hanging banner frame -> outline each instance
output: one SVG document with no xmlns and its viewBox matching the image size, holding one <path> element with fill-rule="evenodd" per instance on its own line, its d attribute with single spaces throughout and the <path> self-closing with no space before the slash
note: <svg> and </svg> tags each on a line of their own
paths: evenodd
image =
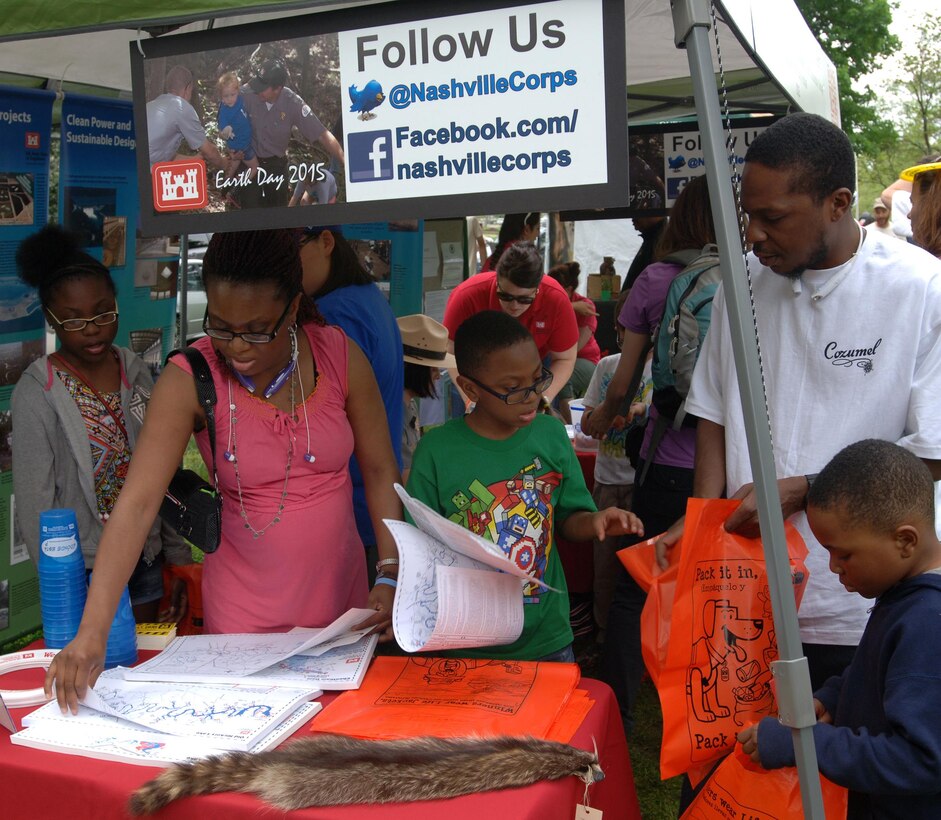
<svg viewBox="0 0 941 820">
<path fill-rule="evenodd" d="M 537 0 L 530 2 L 455 0 L 446 16 L 428 17 L 428 4 L 396 2 L 369 7 L 370 26 L 364 28 L 362 9 L 347 9 L 155 39 L 130 46 L 143 232 L 150 235 L 452 216 L 464 214 L 624 205 L 628 169 L 623 149 L 626 128 L 624 10 L 620 0 Z M 193 71 L 195 112 L 182 105 L 190 122 L 182 151 L 198 150 L 200 136 L 193 119 L 214 147 L 225 146 L 217 126 L 216 82 L 225 71 L 233 71 L 241 85 L 242 104 L 252 127 L 252 149 L 264 174 L 242 165 L 236 174 L 207 165 L 209 209 L 155 210 L 155 192 L 167 202 L 198 193 L 183 172 L 167 168 L 166 187 L 152 185 L 152 162 L 177 159 L 166 147 L 166 120 L 157 119 L 156 98 L 167 93 L 163 79 L 176 64 Z M 281 81 L 306 110 L 295 121 L 294 140 L 286 150 L 287 167 L 264 163 L 286 152 L 264 135 L 270 123 L 258 100 L 268 77 Z M 287 207 L 287 196 L 305 182 L 321 181 L 324 170 L 336 177 L 336 199 L 315 209 Z M 272 190 L 274 206 L 243 205 L 239 198 L 252 186 L 241 173 Z M 339 132 L 345 161 L 341 164 L 331 138 L 309 129 L 312 114 L 332 136 Z M 273 111 L 288 128 L 292 115 L 279 100 Z M 316 157 L 295 162 L 291 153 L 306 154 Z M 385 89 L 380 103 L 374 103 L 376 87 Z M 284 68 L 267 73 L 278 59 Z M 336 66 L 323 57 L 335 53 Z"/>
</svg>

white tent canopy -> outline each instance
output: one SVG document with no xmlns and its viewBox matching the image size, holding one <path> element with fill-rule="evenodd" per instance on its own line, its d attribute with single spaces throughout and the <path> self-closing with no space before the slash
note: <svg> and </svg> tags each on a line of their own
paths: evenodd
<svg viewBox="0 0 941 820">
<path fill-rule="evenodd" d="M 128 28 L 128 18 L 97 20 L 92 31 L 76 23 L 72 33 L 62 34 L 65 23 L 50 20 L 51 30 L 17 28 L 15 19 L 0 25 L 0 83 L 29 85 L 54 89 L 108 92 L 129 99 L 131 84 L 128 45 L 137 40 L 145 51 L 152 32 L 185 32 L 236 25 L 265 19 L 373 4 L 376 0 L 345 2 L 318 1 L 254 4 L 267 9 L 261 14 L 236 14 L 238 3 L 196 3 L 203 10 L 184 12 L 168 9 L 165 15 L 152 11 L 139 22 L 147 28 Z M 716 0 L 719 43 L 730 103 L 734 111 L 783 113 L 793 107 L 839 121 L 835 71 L 791 0 Z M 629 118 L 634 124 L 695 117 L 692 86 L 685 53 L 673 47 L 673 25 L 669 0 L 625 0 Z M 42 15 L 45 2 L 27 4 L 32 16 Z M 713 45 L 713 66 L 718 73 L 718 59 Z"/>
</svg>

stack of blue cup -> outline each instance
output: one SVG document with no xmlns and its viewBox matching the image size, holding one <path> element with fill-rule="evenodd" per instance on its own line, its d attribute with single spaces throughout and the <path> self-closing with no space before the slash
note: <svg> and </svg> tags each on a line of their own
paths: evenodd
<svg viewBox="0 0 941 820">
<path fill-rule="evenodd" d="M 125 586 L 108 636 L 106 651 L 105 668 L 109 669 L 118 666 L 130 666 L 137 662 L 136 624 L 130 602 L 128 588 Z"/>
<path fill-rule="evenodd" d="M 87 593 L 85 568 L 74 509 L 49 509 L 40 514 L 40 548 L 38 564 L 44 641 L 47 648 L 61 648 L 68 644 L 76 635 L 84 609 Z"/>
</svg>

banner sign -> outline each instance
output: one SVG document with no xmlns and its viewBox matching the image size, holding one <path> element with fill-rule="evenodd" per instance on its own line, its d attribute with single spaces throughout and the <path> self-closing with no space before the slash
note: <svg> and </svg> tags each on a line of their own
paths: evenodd
<svg viewBox="0 0 941 820">
<path fill-rule="evenodd" d="M 45 353 L 45 324 L 37 292 L 19 280 L 15 261 L 20 242 L 48 221 L 49 172 L 53 92 L 2 87 L 0 91 L 0 643 L 37 628 L 41 623 L 38 582 L 20 530 L 15 521 L 15 498 L 12 491 L 12 416 L 10 404 L 12 393 L 23 371 Z"/>
<path fill-rule="evenodd" d="M 143 229 L 148 235 L 372 221 L 626 204 L 624 7 L 620 0 L 539 0 L 532 2 L 455 0 L 446 16 L 429 16 L 429 4 L 398 2 L 155 39 L 130 48 L 139 154 Z"/>
<path fill-rule="evenodd" d="M 59 206 L 61 224 L 82 236 L 84 250 L 108 267 L 118 290 L 119 326 L 116 343 L 134 350 L 157 372 L 173 344 L 179 249 L 163 247 L 154 252 L 153 243 L 138 240 L 139 194 L 137 180 L 137 143 L 131 104 L 127 102 L 68 94 L 62 104 L 62 137 Z"/>
<path fill-rule="evenodd" d="M 623 208 L 607 209 L 603 212 L 578 210 L 564 210 L 560 216 L 566 220 L 615 218 L 630 218 L 636 216 L 660 216 L 668 214 L 679 194 L 688 182 L 706 173 L 700 132 L 697 123 L 693 123 L 635 126 L 629 127 L 629 204 Z M 730 161 L 731 177 L 737 186 L 740 181 L 745 152 L 755 137 L 775 121 L 779 117 L 763 116 L 737 119 L 732 122 Z M 730 138 L 726 129 L 727 145 Z"/>
</svg>

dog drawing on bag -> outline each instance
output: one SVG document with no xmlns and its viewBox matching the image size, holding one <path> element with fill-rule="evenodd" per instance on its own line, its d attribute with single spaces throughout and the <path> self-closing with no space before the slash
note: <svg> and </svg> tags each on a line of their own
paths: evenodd
<svg viewBox="0 0 941 820">
<path fill-rule="evenodd" d="M 730 709 L 719 703 L 717 691 L 720 676 L 725 681 L 729 678 L 728 659 L 730 653 L 738 663 L 744 663 L 749 656 L 739 642 L 757 640 L 763 632 L 764 624 L 762 619 L 740 618 L 738 608 L 726 600 L 709 599 L 705 602 L 703 610 L 703 625 L 704 635 L 693 643 L 691 663 L 688 669 L 686 691 L 695 717 L 702 722 L 713 722 L 718 718 L 729 717 Z"/>
</svg>

